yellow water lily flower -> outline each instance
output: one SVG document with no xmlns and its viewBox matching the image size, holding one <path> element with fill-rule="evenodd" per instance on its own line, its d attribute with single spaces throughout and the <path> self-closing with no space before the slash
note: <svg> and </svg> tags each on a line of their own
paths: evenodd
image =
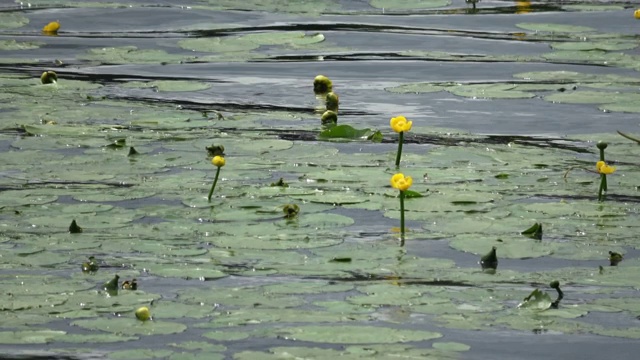
<svg viewBox="0 0 640 360">
<path fill-rule="evenodd" d="M 615 172 L 616 171 L 616 167 L 607 165 L 604 161 L 598 161 L 596 164 L 596 169 L 598 173 L 603 174 L 611 174 Z"/>
<path fill-rule="evenodd" d="M 225 158 L 221 156 L 214 156 L 212 159 L 212 164 L 217 167 L 221 167 L 225 166 Z"/>
<path fill-rule="evenodd" d="M 398 173 L 394 175 L 393 175 L 390 181 L 392 187 L 401 191 L 405 191 L 409 189 L 412 185 L 412 181 L 413 182 L 411 177 L 405 177 L 403 173 Z"/>
<path fill-rule="evenodd" d="M 412 126 L 412 121 L 408 121 L 404 116 L 399 116 L 391 118 L 390 123 L 391 128 L 397 133 L 410 131 Z"/>
<path fill-rule="evenodd" d="M 638 9 L 634 11 L 634 16 L 636 19 L 640 19 L 640 9 Z"/>
<path fill-rule="evenodd" d="M 47 25 L 43 27 L 42 31 L 44 34 L 51 35 L 56 35 L 60 27 L 60 25 L 59 21 L 54 21 L 47 24 Z"/>
</svg>

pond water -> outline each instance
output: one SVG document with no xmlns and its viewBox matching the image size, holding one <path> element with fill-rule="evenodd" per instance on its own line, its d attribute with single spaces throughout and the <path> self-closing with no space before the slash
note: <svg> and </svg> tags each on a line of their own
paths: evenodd
<svg viewBox="0 0 640 360">
<path fill-rule="evenodd" d="M 473 6 L 461 0 L 282 0 L 92 1 L 50 0 L 0 3 L 0 288 L 0 358 L 229 359 L 347 358 L 525 359 L 611 357 L 634 360 L 640 331 L 638 216 L 640 211 L 638 145 L 640 102 L 639 22 L 629 1 L 482 1 Z M 321 124 L 326 101 L 312 90 L 315 76 L 327 75 L 339 97 L 338 126 Z M 407 235 L 400 235 L 400 199 L 388 180 L 398 171 L 413 178 L 410 195 L 404 201 Z M 400 114 L 414 123 L 405 136 L 400 167 L 394 165 L 399 137 L 389 126 L 389 119 Z M 598 141 L 606 142 L 606 162 L 617 170 L 608 176 L 605 200 L 597 201 L 603 175 L 597 174 Z M 478 262 L 495 246 L 499 265 L 495 271 L 482 270 Z M 215 146 L 222 146 L 226 163 L 218 172 L 211 162 Z M 146 305 L 154 320 L 142 322 L 133 313 Z M 41 74 L 54 70 L 58 81 L 43 85 Z M 520 234 L 535 224 L 542 226 L 536 237 Z M 300 213 L 288 218 L 282 210 L 297 205 Z M 122 289 L 122 282 L 136 280 L 136 290 Z M 58 31 L 42 31 L 52 21 L 59 21 Z M 217 181 L 211 200 L 206 199 L 215 177 Z"/>
</svg>

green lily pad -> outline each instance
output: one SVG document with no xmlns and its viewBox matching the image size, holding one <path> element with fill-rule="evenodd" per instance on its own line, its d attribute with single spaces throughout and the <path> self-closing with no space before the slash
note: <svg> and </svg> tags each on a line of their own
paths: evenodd
<svg viewBox="0 0 640 360">
<path fill-rule="evenodd" d="M 562 42 L 558 43 L 552 43 L 551 47 L 556 50 L 581 51 L 599 50 L 608 51 L 616 51 L 629 50 L 638 47 L 638 44 L 630 42 Z"/>
<path fill-rule="evenodd" d="M 25 50 L 38 49 L 45 44 L 41 42 L 18 42 L 14 40 L 0 40 L 0 49 L 7 51 Z"/>
<path fill-rule="evenodd" d="M 209 89 L 212 85 L 207 83 L 197 81 L 177 80 L 155 80 L 157 81 L 142 82 L 134 81 L 123 84 L 124 87 L 130 88 L 153 88 L 158 91 L 165 92 L 170 92 L 197 91 Z"/>
<path fill-rule="evenodd" d="M 455 95 L 473 98 L 504 99 L 510 99 L 531 98 L 535 96 L 534 94 L 526 92 L 518 91 L 516 84 L 462 84 L 457 86 L 446 87 L 445 90 Z"/>
<path fill-rule="evenodd" d="M 97 319 L 77 320 L 71 323 L 72 326 L 77 326 L 91 330 L 97 330 L 125 335 L 165 335 L 181 333 L 188 328 L 184 325 L 179 323 L 160 321 L 156 320 L 143 322 L 136 319 L 132 312 L 128 318 L 105 318 Z"/>
<path fill-rule="evenodd" d="M 385 88 L 385 92 L 386 91 L 393 93 L 408 94 L 433 93 L 442 91 L 446 89 L 446 86 L 438 85 L 430 83 L 415 83 L 413 84 L 405 84 L 393 87 Z"/>
<path fill-rule="evenodd" d="M 246 332 L 222 331 L 212 331 L 202 334 L 203 337 L 211 339 L 218 341 L 234 341 L 247 339 L 251 335 Z"/>
<path fill-rule="evenodd" d="M 297 46 L 313 44 L 324 41 L 324 36 L 321 34 L 306 34 L 303 32 L 266 32 L 264 33 L 254 33 L 240 36 L 228 37 L 203 38 L 182 40 L 178 42 L 178 45 L 186 49 L 205 52 L 223 53 L 234 52 L 244 52 L 256 49 L 261 46 L 272 45 L 270 46 L 282 45 Z"/>
<path fill-rule="evenodd" d="M 373 135 L 375 131 L 370 129 L 356 129 L 349 125 L 337 125 L 321 132 L 318 136 L 321 139 L 343 139 L 364 140 Z"/>
<path fill-rule="evenodd" d="M 340 344 L 387 344 L 400 343 L 414 341 L 422 341 L 434 339 L 441 337 L 442 335 L 436 332 L 398 329 L 376 326 L 345 326 L 343 325 L 338 327 L 334 326 L 310 326 L 287 328 L 283 328 L 279 332 L 284 335 L 300 341 Z"/>
<path fill-rule="evenodd" d="M 130 349 L 128 350 L 122 350 L 114 351 L 110 352 L 109 357 L 113 359 L 120 359 L 124 360 L 128 359 L 137 360 L 141 360 L 163 358 L 173 354 L 173 351 L 162 349 Z"/>
<path fill-rule="evenodd" d="M 500 239 L 493 237 L 479 234 L 475 235 L 471 233 L 470 234 L 458 235 L 450 242 L 451 247 L 463 251 L 478 254 L 483 254 L 493 246 L 497 246 L 497 253 L 499 258 L 513 258 L 520 259 L 542 257 L 552 254 L 560 245 L 550 242 L 540 242 L 532 239 L 521 237 L 517 237 L 514 235 L 506 236 Z"/>
<path fill-rule="evenodd" d="M 515 25 L 522 29 L 535 31 L 538 32 L 566 33 L 577 33 L 594 32 L 597 30 L 590 27 L 560 24 L 546 23 L 519 23 Z"/>
<path fill-rule="evenodd" d="M 18 28 L 23 26 L 29 23 L 29 19 L 21 14 L 17 12 L 4 12 L 0 14 L 0 29 L 7 29 Z"/>
<path fill-rule="evenodd" d="M 435 8 L 444 7 L 451 4 L 451 0 L 408 0 L 404 1 L 394 0 L 370 0 L 369 2 L 372 7 L 388 10 L 420 9 Z"/>
<path fill-rule="evenodd" d="M 124 46 L 122 47 L 112 47 L 96 48 L 88 50 L 85 54 L 79 55 L 78 58 L 82 60 L 97 61 L 104 64 L 128 64 L 135 63 L 139 64 L 158 63 L 178 63 L 186 57 L 180 55 L 170 54 L 162 50 L 152 49 L 139 49 L 134 46 Z"/>
<path fill-rule="evenodd" d="M 437 349 L 449 351 L 453 351 L 460 352 L 467 351 L 471 348 L 470 346 L 463 343 L 455 342 L 434 342 L 432 346 Z"/>
<path fill-rule="evenodd" d="M 630 93 L 609 92 L 595 91 L 588 91 L 578 91 L 558 93 L 545 96 L 544 99 L 547 101 L 561 103 L 586 104 L 596 104 L 619 103 L 631 103 L 640 102 L 640 94 Z"/>
<path fill-rule="evenodd" d="M 0 344 L 9 344 L 13 345 L 22 344 L 46 344 L 58 338 L 66 336 L 66 331 L 44 330 L 24 330 L 22 331 L 0 331 Z"/>
</svg>

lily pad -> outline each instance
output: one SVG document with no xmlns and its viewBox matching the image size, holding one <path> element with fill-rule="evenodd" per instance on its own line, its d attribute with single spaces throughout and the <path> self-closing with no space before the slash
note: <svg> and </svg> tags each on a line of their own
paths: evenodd
<svg viewBox="0 0 640 360">
<path fill-rule="evenodd" d="M 435 8 L 444 7 L 451 4 L 451 0 L 408 0 L 404 1 L 394 0 L 369 0 L 372 7 L 385 9 L 386 10 L 395 10 L 416 9 L 420 9 Z"/>
<path fill-rule="evenodd" d="M 579 33 L 594 32 L 597 30 L 591 27 L 581 26 L 560 24 L 548 23 L 519 23 L 515 25 L 522 29 L 535 31 L 538 32 L 566 33 Z"/>
<path fill-rule="evenodd" d="M 390 344 L 417 341 L 422 341 L 434 339 L 441 337 L 442 335 L 436 332 L 399 329 L 390 328 L 378 326 L 343 326 L 338 327 L 334 326 L 309 326 L 289 328 L 284 328 L 279 331 L 283 336 L 287 336 L 300 341 L 340 344 Z"/>
<path fill-rule="evenodd" d="M 21 14 L 17 12 L 4 12 L 0 14 L 0 29 L 7 29 L 18 28 L 23 26 L 29 23 L 29 19 Z"/>
<path fill-rule="evenodd" d="M 188 328 L 180 323 L 168 322 L 156 320 L 143 322 L 137 320 L 133 314 L 126 318 L 107 318 L 97 319 L 77 320 L 71 323 L 72 326 L 77 326 L 91 330 L 97 330 L 125 335 L 165 335 L 181 333 Z"/>
</svg>

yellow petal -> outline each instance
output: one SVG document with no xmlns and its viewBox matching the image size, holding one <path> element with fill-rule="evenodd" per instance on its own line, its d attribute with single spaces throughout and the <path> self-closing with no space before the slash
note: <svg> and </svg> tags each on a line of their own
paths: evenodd
<svg viewBox="0 0 640 360">
<path fill-rule="evenodd" d="M 405 191 L 409 189 L 412 185 L 412 178 L 410 177 L 404 177 L 398 184 L 398 189 L 402 191 Z"/>
<path fill-rule="evenodd" d="M 601 167 L 599 171 L 602 174 L 611 174 L 615 172 L 616 168 L 617 167 L 606 165 L 605 165 Z"/>
<path fill-rule="evenodd" d="M 596 164 L 596 170 L 599 172 L 602 167 L 606 165 L 604 161 L 598 161 Z"/>
<path fill-rule="evenodd" d="M 399 181 L 400 183 L 403 179 L 404 181 L 404 175 L 401 173 L 397 173 L 393 175 L 390 181 L 392 187 L 398 189 L 399 189 Z"/>
</svg>

